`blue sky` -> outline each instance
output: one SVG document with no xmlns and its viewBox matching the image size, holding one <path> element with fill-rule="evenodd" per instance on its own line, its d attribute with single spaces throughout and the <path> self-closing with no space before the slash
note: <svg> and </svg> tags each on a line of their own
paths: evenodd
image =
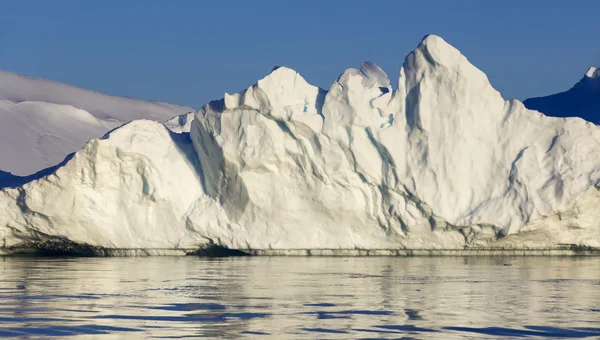
<svg viewBox="0 0 600 340">
<path fill-rule="evenodd" d="M 211 100 L 221 98 L 224 92 L 237 92 L 267 74 L 274 65 L 285 65 L 299 71 L 310 83 L 326 88 L 348 67 L 357 67 L 362 60 L 373 61 L 385 70 L 395 85 L 404 58 L 426 34 L 438 34 L 463 52 L 471 62 L 488 74 L 492 83 L 505 97 L 522 99 L 566 90 L 580 79 L 589 66 L 600 65 L 599 21 L 600 1 L 399 1 L 332 0 L 322 1 L 210 1 L 58 0 L 54 1 L 0 0 L 0 69 L 59 81 L 112 94 L 164 101 L 198 107 Z"/>
</svg>

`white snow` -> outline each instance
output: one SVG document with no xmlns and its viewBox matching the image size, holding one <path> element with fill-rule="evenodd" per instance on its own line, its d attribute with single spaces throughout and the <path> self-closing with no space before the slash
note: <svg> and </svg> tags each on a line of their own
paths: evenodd
<svg viewBox="0 0 600 340">
<path fill-rule="evenodd" d="M 195 112 L 192 111 L 172 118 L 164 122 L 164 125 L 172 131 L 178 133 L 185 133 L 190 132 L 192 122 L 195 116 Z"/>
<path fill-rule="evenodd" d="M 586 73 L 585 76 L 591 79 L 596 79 L 600 78 L 600 69 L 599 69 L 595 67 L 590 67 Z"/>
<path fill-rule="evenodd" d="M 107 132 L 129 121 L 142 118 L 162 121 L 193 110 L 187 107 L 157 102 L 107 95 L 47 80 L 27 77 L 0 70 L 0 170 L 19 175 L 28 175 L 61 162 L 67 155 L 80 149 L 89 139 L 101 137 Z"/>
<path fill-rule="evenodd" d="M 396 90 L 382 70 L 368 61 L 358 69 L 347 69 L 327 92 L 307 83 L 297 72 L 281 66 L 246 90 L 210 103 L 197 112 L 194 119 L 186 115 L 167 124 L 181 127 L 179 135 L 152 121 L 135 121 L 113 131 L 104 139 L 91 141 L 53 174 L 17 188 L 0 191 L 0 236 L 7 250 L 57 238 L 115 249 L 192 249 L 211 243 L 258 253 L 305 253 L 297 250 L 320 250 L 313 253 L 348 252 L 358 249 L 387 250 L 407 250 L 536 249 L 538 254 L 570 244 L 600 248 L 600 193 L 597 187 L 600 177 L 600 128 L 581 119 L 549 118 L 538 112 L 527 110 L 520 101 L 505 101 L 490 84 L 485 74 L 470 64 L 461 53 L 438 36 L 427 36 L 404 61 Z M 190 134 L 185 128 L 191 120 Z"/>
<path fill-rule="evenodd" d="M 218 207 L 203 195 L 199 177 L 195 165 L 197 158 L 187 135 L 171 133 L 163 124 L 146 120 L 136 120 L 112 132 L 104 139 L 90 141 L 63 166 L 56 170 L 54 174 L 26 184 L 21 188 L 5 190 L 2 205 L 0 237 L 8 241 L 7 232 L 12 233 L 6 226 L 23 224 L 31 226 L 14 236 L 34 240 L 43 235 L 62 235 L 72 240 L 114 248 L 171 248 L 175 246 L 187 248 L 204 240 L 196 233 L 190 233 L 185 226 L 190 205 L 200 205 L 208 218 L 218 217 Z M 208 215 L 212 208 L 215 212 L 213 216 Z"/>
</svg>

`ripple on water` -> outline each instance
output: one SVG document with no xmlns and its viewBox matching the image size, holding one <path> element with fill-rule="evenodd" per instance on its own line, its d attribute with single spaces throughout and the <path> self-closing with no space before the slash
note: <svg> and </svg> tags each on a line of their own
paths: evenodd
<svg viewBox="0 0 600 340">
<path fill-rule="evenodd" d="M 0 329 L 0 337 L 17 337 L 40 336 L 64 336 L 87 335 L 97 335 L 108 334 L 116 332 L 140 332 L 140 329 L 120 327 L 97 325 L 83 325 L 67 326 L 62 325 L 58 326 L 34 327 L 12 327 Z"/>
<path fill-rule="evenodd" d="M 544 326 L 526 326 L 522 329 L 499 327 L 485 327 L 481 328 L 465 327 L 445 327 L 444 329 L 456 331 L 504 337 L 529 337 L 564 338 L 581 338 L 596 337 L 600 336 L 600 330 L 591 328 L 564 328 Z"/>
<path fill-rule="evenodd" d="M 384 258 L 248 258 L 213 261 L 192 257 L 176 258 L 46 259 L 5 258 L 0 261 L 0 337 L 19 338 L 69 337 L 74 340 L 86 338 L 209 338 L 240 339 L 262 337 L 277 339 L 401 339 L 522 338 L 596 338 L 600 335 L 600 285 L 600 258 L 573 259 L 569 258 Z"/>
</svg>

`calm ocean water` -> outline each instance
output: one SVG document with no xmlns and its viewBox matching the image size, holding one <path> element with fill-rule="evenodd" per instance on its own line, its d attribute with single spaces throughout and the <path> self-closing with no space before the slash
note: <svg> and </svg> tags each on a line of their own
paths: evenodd
<svg viewBox="0 0 600 340">
<path fill-rule="evenodd" d="M 0 337 L 36 338 L 67 337 L 74 339 L 220 338 L 225 339 L 263 338 L 276 339 L 449 339 L 600 338 L 600 257 L 594 257 L 419 257 L 413 258 L 391 257 L 252 257 L 213 259 L 193 257 L 91 258 L 6 258 L 0 258 Z"/>
</svg>

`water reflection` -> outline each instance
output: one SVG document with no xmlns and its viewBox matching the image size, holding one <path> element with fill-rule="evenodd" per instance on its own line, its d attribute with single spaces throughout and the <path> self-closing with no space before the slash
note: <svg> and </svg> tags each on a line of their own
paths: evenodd
<svg viewBox="0 0 600 340">
<path fill-rule="evenodd" d="M 600 258 L 490 257 L 486 258 L 460 257 L 419 258 L 257 257 L 206 259 L 194 257 L 152 257 L 147 258 L 40 259 L 36 258 L 0 258 L 0 337 L 31 337 L 70 336 L 74 339 L 97 338 L 200 338 L 347 339 L 446 339 L 477 338 L 492 339 L 515 338 L 600 338 Z"/>
</svg>

